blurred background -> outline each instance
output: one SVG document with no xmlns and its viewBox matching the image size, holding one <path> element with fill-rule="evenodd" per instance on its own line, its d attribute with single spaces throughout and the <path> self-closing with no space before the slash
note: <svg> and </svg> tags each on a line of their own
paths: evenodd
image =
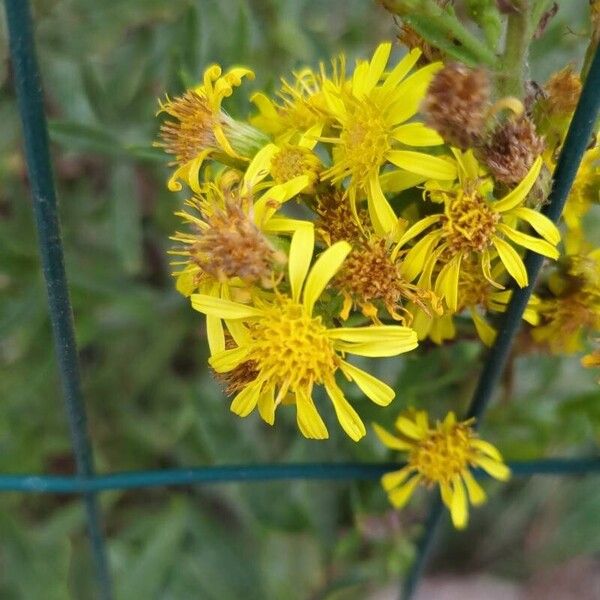
<svg viewBox="0 0 600 600">
<path fill-rule="evenodd" d="M 165 189 L 169 169 L 161 153 L 150 147 L 157 134 L 157 98 L 182 92 L 212 62 L 249 65 L 258 76 L 236 93 L 226 107 L 235 115 L 247 115 L 249 89 L 273 89 L 282 75 L 303 64 L 314 65 L 343 50 L 350 58 L 369 55 L 380 40 L 394 38 L 398 26 L 382 8 L 364 0 L 34 0 L 35 28 L 45 93 L 84 387 L 99 472 L 221 464 L 307 461 L 390 460 L 371 433 L 358 445 L 331 426 L 331 440 L 317 444 L 299 437 L 292 413 L 282 414 L 278 428 L 270 429 L 254 415 L 243 420 L 231 415 L 228 401 L 208 371 L 202 319 L 174 289 L 167 253 L 181 199 Z M 423 493 L 401 515 L 393 512 L 377 482 L 336 483 L 285 482 L 103 493 L 102 497 L 112 570 L 119 599 L 352 599 L 394 597 L 396 582 L 410 563 L 427 504 Z M 600 598 L 599 477 L 515 479 L 503 488 L 488 482 L 490 502 L 474 512 L 466 533 L 442 532 L 431 577 L 422 590 L 421 598 L 475 598 Z M 52 345 L 44 285 L 40 271 L 4 18 L 0 14 L 0 472 L 68 474 L 74 469 Z M 509 460 L 591 453 L 600 436 L 600 405 L 595 373 L 581 369 L 577 357 L 550 357 L 525 351 L 518 349 L 482 432 Z M 81 502 L 70 496 L 0 494 L 0 599 L 93 599 L 93 575 Z M 426 406 L 436 414 L 467 403 L 481 365 L 481 345 L 472 339 L 439 348 L 427 345 L 406 357 L 377 362 L 378 373 L 399 390 L 397 400 L 387 409 L 379 409 L 357 396 L 350 397 L 368 421 L 391 422 L 401 405 Z M 542 84 L 551 72 L 569 63 L 579 67 L 589 33 L 587 1 L 566 2 L 532 50 L 531 76 Z"/>
</svg>

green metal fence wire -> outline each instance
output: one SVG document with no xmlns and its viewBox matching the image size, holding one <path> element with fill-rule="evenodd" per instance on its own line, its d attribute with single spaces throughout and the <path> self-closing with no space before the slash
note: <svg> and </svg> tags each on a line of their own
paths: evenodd
<svg viewBox="0 0 600 600">
<path fill-rule="evenodd" d="M 100 599 L 111 600 L 113 595 L 97 493 L 108 490 L 198 484 L 299 479 L 341 480 L 356 479 L 375 479 L 400 465 L 392 463 L 366 464 L 361 463 L 221 466 L 96 475 L 82 392 L 71 305 L 64 263 L 56 196 L 51 164 L 41 82 L 35 54 L 31 14 L 28 0 L 5 0 L 12 64 L 25 141 L 25 151 L 54 340 L 77 472 L 74 476 L 34 475 L 0 475 L 0 491 L 80 494 L 85 504 L 89 536 L 94 557 Z M 558 219 L 582 156 L 591 135 L 600 103 L 600 54 L 596 53 L 555 173 L 555 181 L 546 213 L 554 222 Z M 530 252 L 525 260 L 531 282 L 529 288 L 515 291 L 496 341 L 488 356 L 468 414 L 481 419 L 501 375 L 524 309 L 543 260 L 539 255 Z M 550 459 L 512 463 L 511 468 L 516 475 L 552 474 L 556 475 L 600 472 L 600 457 L 576 459 Z M 410 598 L 422 574 L 442 512 L 439 495 L 432 505 L 418 549 L 415 562 L 404 586 L 403 598 Z"/>
<path fill-rule="evenodd" d="M 64 264 L 56 196 L 50 159 L 47 126 L 44 112 L 42 86 L 36 59 L 29 2 L 25 0 L 6 0 L 6 10 L 9 33 L 10 51 L 25 141 L 25 149 L 43 271 L 46 284 L 50 316 L 63 393 L 78 476 L 86 478 L 94 475 L 93 455 L 88 432 L 86 414 L 82 393 L 72 311 Z M 99 508 L 95 492 L 84 492 L 83 497 L 87 518 L 88 528 L 102 600 L 110 600 L 113 596 Z"/>
</svg>

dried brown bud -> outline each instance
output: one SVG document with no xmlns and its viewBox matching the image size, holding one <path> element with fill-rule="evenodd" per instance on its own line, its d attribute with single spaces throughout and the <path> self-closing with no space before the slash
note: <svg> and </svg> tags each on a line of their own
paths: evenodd
<svg viewBox="0 0 600 600">
<path fill-rule="evenodd" d="M 182 211 L 175 214 L 194 229 L 189 233 L 177 232 L 171 239 L 180 244 L 169 253 L 182 258 L 172 262 L 172 266 L 185 266 L 184 270 L 174 274 L 179 275 L 186 272 L 193 273 L 196 286 L 208 278 L 223 283 L 238 276 L 243 282 L 251 284 L 259 283 L 264 287 L 272 287 L 281 276 L 280 267 L 286 263 L 285 253 L 276 249 L 257 226 L 251 217 L 242 206 L 244 199 L 239 198 L 236 193 L 231 193 L 230 197 L 220 196 L 221 207 L 205 199 L 194 197 L 186 201 L 186 205 L 191 208 L 193 212 Z M 209 199 L 214 200 L 221 193 L 215 186 L 209 194 Z"/>
<path fill-rule="evenodd" d="M 317 204 L 315 209 L 318 215 L 315 224 L 315 229 L 318 236 L 330 246 L 339 241 L 347 241 L 351 243 L 364 239 L 365 233 L 368 229 L 368 215 L 364 209 L 359 210 L 359 219 L 363 228 L 357 223 L 353 215 L 349 200 L 345 195 L 343 191 L 333 188 L 317 196 Z"/>
<path fill-rule="evenodd" d="M 423 105 L 423 109 L 427 124 L 438 132 L 447 142 L 464 150 L 478 144 L 481 139 L 485 122 L 486 114 L 489 103 L 490 89 L 489 80 L 486 72 L 482 69 L 470 69 L 460 64 L 449 64 L 437 73 L 430 84 Z"/>
<path fill-rule="evenodd" d="M 390 243 L 381 238 L 371 237 L 364 243 L 355 245 L 334 280 L 333 285 L 340 290 L 344 299 L 344 303 L 341 315 L 344 320 L 348 317 L 353 306 L 358 306 L 364 315 L 372 319 L 375 323 L 379 322 L 378 305 L 382 305 L 393 319 L 407 323 L 412 322 L 412 316 L 403 305 L 403 301 L 415 303 L 427 314 L 431 314 L 431 306 L 435 312 L 442 312 L 439 300 L 432 291 L 423 289 L 405 280 L 400 273 L 400 266 L 391 256 L 392 247 Z"/>
<path fill-rule="evenodd" d="M 573 70 L 571 66 L 567 67 L 553 74 L 545 85 L 545 89 L 547 93 L 547 98 L 544 104 L 546 109 L 553 115 L 567 115 L 571 113 L 575 110 L 582 88 L 580 77 Z"/>
<path fill-rule="evenodd" d="M 536 157 L 540 155 L 544 148 L 544 142 L 542 137 L 538 136 L 533 122 L 527 116 L 522 116 L 505 121 L 498 125 L 482 148 L 481 153 L 483 159 L 496 179 L 509 185 L 518 183 L 526 176 Z"/>
<path fill-rule="evenodd" d="M 271 244 L 242 208 L 232 202 L 227 202 L 224 210 L 217 210 L 207 218 L 208 227 L 198 239 L 196 249 L 198 256 L 203 258 L 202 268 L 218 280 L 223 281 L 235 277 L 251 283 L 260 282 L 268 288 L 273 272 L 273 264 L 285 262 L 285 257 L 274 249 Z"/>
</svg>

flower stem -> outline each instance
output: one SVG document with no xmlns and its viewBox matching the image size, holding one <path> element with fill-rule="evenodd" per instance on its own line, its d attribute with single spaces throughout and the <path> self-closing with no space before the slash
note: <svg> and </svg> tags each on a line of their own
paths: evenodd
<svg viewBox="0 0 600 600">
<path fill-rule="evenodd" d="M 530 37 L 529 10 L 529 0 L 513 0 L 516 9 L 508 15 L 504 51 L 501 58 L 496 80 L 498 96 L 514 96 L 522 99 L 524 93 L 524 82 L 526 72 Z"/>
<path fill-rule="evenodd" d="M 497 57 L 487 44 L 469 31 L 459 20 L 451 9 L 441 7 L 433 0 L 380 0 L 381 4 L 389 11 L 401 17 L 417 30 L 426 29 L 424 39 L 443 50 L 468 63 L 481 63 L 493 67 L 497 62 Z"/>
</svg>

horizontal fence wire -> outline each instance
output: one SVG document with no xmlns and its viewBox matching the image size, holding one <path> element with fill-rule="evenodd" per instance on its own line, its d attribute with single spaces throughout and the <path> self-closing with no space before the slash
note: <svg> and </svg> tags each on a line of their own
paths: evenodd
<svg viewBox="0 0 600 600">
<path fill-rule="evenodd" d="M 597 49 L 584 85 L 554 172 L 552 188 L 547 203 L 542 212 L 555 223 L 560 217 L 584 153 L 593 138 L 594 130 L 600 107 L 600 51 Z M 524 261 L 528 276 L 529 285 L 524 288 L 513 287 L 512 297 L 498 329 L 496 340 L 488 354 L 466 416 L 477 418 L 476 427 L 481 424 L 482 419 L 504 370 L 515 337 L 521 326 L 522 316 L 532 293 L 537 278 L 544 262 L 544 257 L 534 252 L 528 251 Z M 410 600 L 425 569 L 437 529 L 444 513 L 443 506 L 438 493 L 432 501 L 423 535 L 418 544 L 416 557 L 403 585 L 401 595 L 402 600 Z"/>
<path fill-rule="evenodd" d="M 72 494 L 168 486 L 182 486 L 198 484 L 218 484 L 291 480 L 373 480 L 388 472 L 402 468 L 406 463 L 299 463 L 285 464 L 231 465 L 146 471 L 120 472 L 86 478 L 75 476 L 39 475 L 0 475 L 0 491 Z M 600 474 L 600 456 L 585 458 L 554 458 L 508 463 L 514 476 L 551 475 L 573 475 Z M 488 476 L 481 470 L 475 470 L 475 474 L 480 477 Z"/>
<path fill-rule="evenodd" d="M 50 317 L 64 400 L 78 476 L 84 478 L 92 477 L 94 473 L 92 449 L 87 429 L 87 420 L 81 388 L 81 383 L 71 304 L 65 269 L 56 194 L 50 157 L 48 136 L 41 79 L 36 58 L 32 19 L 28 0 L 5 0 L 9 39 L 10 53 L 19 108 L 23 128 L 25 151 L 43 273 L 46 284 Z M 86 491 L 83 496 L 89 534 L 98 582 L 101 600 L 109 600 L 113 597 L 99 507 L 94 491 Z"/>
</svg>

